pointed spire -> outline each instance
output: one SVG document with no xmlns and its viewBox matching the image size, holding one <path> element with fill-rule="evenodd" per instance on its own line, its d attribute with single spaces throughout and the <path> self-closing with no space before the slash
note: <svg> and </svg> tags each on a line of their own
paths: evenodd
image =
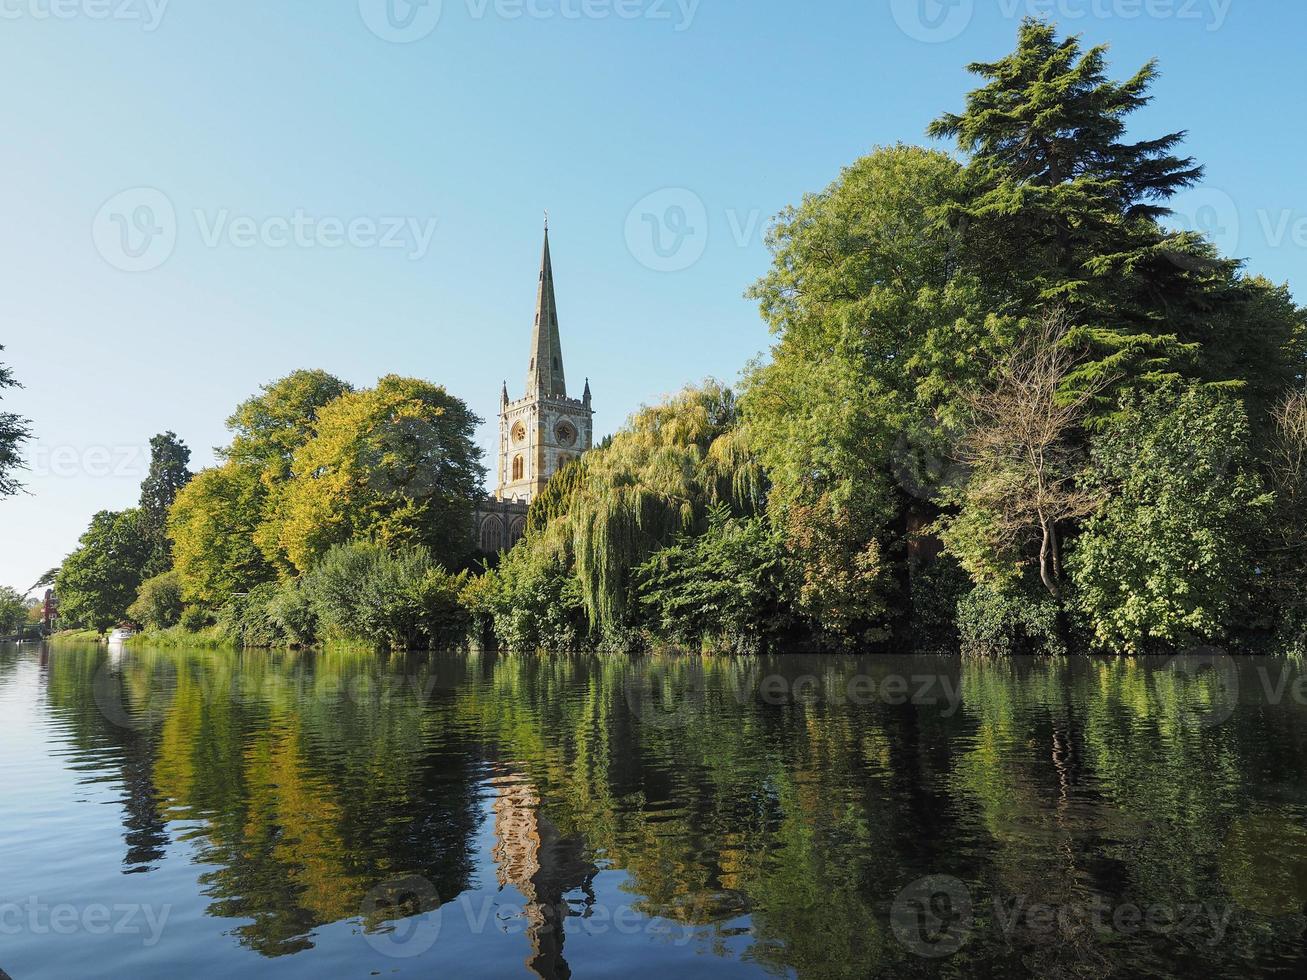
<svg viewBox="0 0 1307 980">
<path fill-rule="evenodd" d="M 547 213 L 538 290 L 531 356 L 527 384 L 527 396 L 566 397 L 566 389 L 548 233 Z"/>
<path fill-rule="evenodd" d="M 503 384 L 501 395 L 501 405 L 506 406 L 509 402 L 509 397 L 506 379 Z"/>
<path fill-rule="evenodd" d="M 591 401 L 591 391 L 588 376 L 585 381 L 583 396 L 583 404 L 589 405 Z"/>
</svg>

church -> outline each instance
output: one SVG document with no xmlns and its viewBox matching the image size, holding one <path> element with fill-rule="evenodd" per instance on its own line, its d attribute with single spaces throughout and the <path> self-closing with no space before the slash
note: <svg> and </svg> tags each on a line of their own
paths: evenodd
<svg viewBox="0 0 1307 980">
<path fill-rule="evenodd" d="M 530 355 L 524 397 L 511 401 L 506 381 L 501 389 L 496 488 L 492 497 L 477 505 L 474 530 L 478 550 L 490 555 L 513 546 L 524 534 L 528 506 L 558 470 L 593 446 L 593 413 L 588 379 L 580 399 L 570 398 L 567 391 L 548 232 L 546 222 Z"/>
</svg>

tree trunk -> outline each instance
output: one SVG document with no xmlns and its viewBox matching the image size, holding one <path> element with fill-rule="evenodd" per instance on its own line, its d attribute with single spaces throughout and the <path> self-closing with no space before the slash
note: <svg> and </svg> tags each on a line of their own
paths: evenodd
<svg viewBox="0 0 1307 980">
<path fill-rule="evenodd" d="M 1043 583 L 1053 597 L 1058 598 L 1060 594 L 1055 569 L 1056 543 L 1055 532 L 1050 522 L 1046 521 L 1041 521 L 1043 532 L 1043 538 L 1040 555 L 1040 572 Z"/>
</svg>

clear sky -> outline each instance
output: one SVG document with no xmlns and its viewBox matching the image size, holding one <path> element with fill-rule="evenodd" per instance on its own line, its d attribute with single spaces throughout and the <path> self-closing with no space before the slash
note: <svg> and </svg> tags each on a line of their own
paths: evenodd
<svg viewBox="0 0 1307 980">
<path fill-rule="evenodd" d="M 1189 129 L 1188 150 L 1208 166 L 1207 185 L 1180 203 L 1184 222 L 1210 230 L 1226 250 L 1302 296 L 1307 220 L 1304 186 L 1307 5 L 1285 0 L 436 0 L 413 6 L 399 0 L 0 0 L 0 268 L 0 355 L 27 387 L 2 403 L 34 420 L 29 495 L 0 502 L 0 583 L 23 588 L 72 548 L 93 511 L 133 505 L 152 434 L 172 428 L 193 448 L 195 468 L 209 463 L 231 409 L 265 382 L 299 367 L 322 367 L 362 386 L 391 371 L 442 382 L 488 420 L 479 436 L 489 450 L 502 380 L 517 397 L 524 383 L 543 211 L 548 208 L 567 374 L 575 389 L 591 378 L 599 432 L 612 431 L 639 405 L 708 375 L 731 380 L 770 340 L 744 290 L 766 269 L 765 228 L 776 211 L 831 182 L 842 166 L 880 143 L 925 142 L 924 127 L 974 87 L 963 66 L 1009 52 L 1021 14 L 1046 15 L 1093 43 L 1111 42 L 1114 73 L 1121 77 L 1156 55 L 1164 73 L 1153 105 L 1135 120 L 1139 135 Z"/>
</svg>

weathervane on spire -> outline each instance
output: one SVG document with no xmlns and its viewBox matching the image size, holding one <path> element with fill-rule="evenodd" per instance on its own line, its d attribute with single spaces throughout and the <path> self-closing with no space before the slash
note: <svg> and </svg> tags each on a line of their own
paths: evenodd
<svg viewBox="0 0 1307 980">
<path fill-rule="evenodd" d="M 547 233 L 548 230 L 549 218 L 549 213 L 548 209 L 544 209 L 544 229 Z"/>
</svg>

